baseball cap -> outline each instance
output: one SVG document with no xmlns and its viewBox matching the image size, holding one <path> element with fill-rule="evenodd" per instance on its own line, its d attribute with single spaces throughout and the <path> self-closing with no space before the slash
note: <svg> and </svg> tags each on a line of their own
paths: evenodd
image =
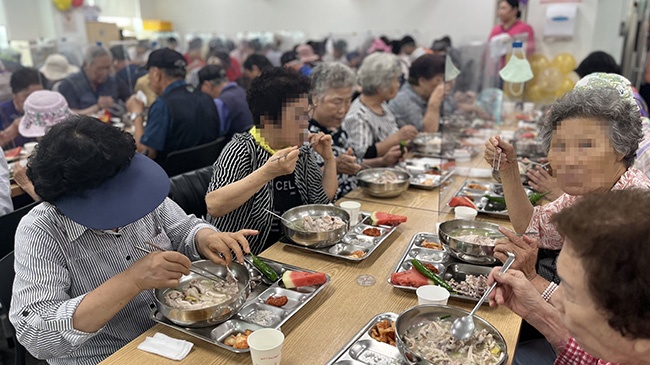
<svg viewBox="0 0 650 365">
<path fill-rule="evenodd" d="M 148 69 L 151 67 L 156 67 L 166 69 L 184 69 L 186 66 L 186 61 L 182 54 L 178 52 L 168 48 L 162 48 L 151 52 L 149 57 L 147 63 L 145 67 Z"/>
<path fill-rule="evenodd" d="M 149 158 L 139 153 L 135 153 L 129 165 L 98 187 L 87 190 L 77 195 L 66 195 L 56 200 L 54 204 L 65 216 L 78 223 L 89 228 L 106 230 L 125 226 L 142 218 L 151 212 L 163 202 L 169 193 L 170 184 L 168 176 L 158 164 Z"/>
</svg>

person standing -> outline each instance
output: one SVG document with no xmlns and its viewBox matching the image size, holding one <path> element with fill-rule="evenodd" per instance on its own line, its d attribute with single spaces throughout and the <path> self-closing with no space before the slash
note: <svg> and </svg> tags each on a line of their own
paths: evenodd
<svg viewBox="0 0 650 365">
<path fill-rule="evenodd" d="M 501 0 L 499 3 L 497 13 L 500 23 L 493 28 L 489 36 L 490 41 L 496 36 L 502 34 L 507 34 L 512 38 L 525 34 L 527 35 L 526 42 L 526 50 L 527 54 L 532 54 L 535 50 L 535 38 L 533 29 L 530 25 L 520 20 L 521 16 L 520 4 L 520 0 Z"/>
</svg>

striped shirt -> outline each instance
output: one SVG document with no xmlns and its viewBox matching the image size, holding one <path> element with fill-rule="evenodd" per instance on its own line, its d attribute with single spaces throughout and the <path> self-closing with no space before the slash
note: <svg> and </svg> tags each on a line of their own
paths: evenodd
<svg viewBox="0 0 650 365">
<path fill-rule="evenodd" d="M 8 165 L 3 151 L 0 146 L 0 216 L 13 212 L 13 205 L 11 197 L 10 175 Z"/>
<path fill-rule="evenodd" d="M 115 352 L 152 326 L 154 322 L 149 319 L 149 312 L 156 306 L 153 291 L 143 291 L 132 300 L 102 328 L 94 333 L 86 333 L 73 328 L 72 316 L 79 304 L 87 294 L 117 274 L 124 271 L 137 260 L 146 255 L 134 248 L 146 241 L 154 242 L 168 249 L 174 249 L 186 255 L 192 260 L 200 259 L 194 243 L 195 234 L 202 228 L 215 229 L 194 216 L 188 216 L 171 199 L 167 199 L 152 212 L 137 221 L 119 229 L 118 232 L 95 230 L 80 225 L 61 214 L 54 205 L 45 202 L 35 207 L 21 221 L 16 234 L 15 261 L 15 278 L 9 319 L 16 329 L 18 339 L 35 357 L 48 360 L 49 364 L 96 364 Z"/>
<path fill-rule="evenodd" d="M 264 209 L 272 210 L 274 206 L 272 179 L 240 207 L 221 217 L 214 217 L 208 216 L 208 220 L 222 231 L 233 232 L 243 229 L 252 229 L 260 231 L 258 235 L 247 238 L 252 252 L 256 255 L 275 242 L 266 242 L 274 219 L 271 215 L 264 211 Z M 208 193 L 235 182 L 241 180 L 261 167 L 267 162 L 271 155 L 256 143 L 254 137 L 249 133 L 234 134 L 232 140 L 225 146 L 214 165 L 214 173 L 208 189 Z M 312 154 L 313 149 L 309 146 L 302 146 L 295 170 L 295 181 L 301 200 L 307 204 L 325 204 L 331 203 L 324 191 L 322 181 L 322 173 Z"/>
<path fill-rule="evenodd" d="M 351 146 L 354 150 L 357 157 L 364 158 L 369 158 L 382 157 L 376 155 L 376 148 L 374 154 L 366 154 L 369 149 L 377 143 L 382 141 L 398 131 L 397 121 L 393 113 L 391 112 L 386 103 L 382 103 L 382 108 L 385 115 L 377 115 L 361 102 L 359 96 L 352 104 L 342 124 L 342 129 L 347 132 Z"/>
</svg>

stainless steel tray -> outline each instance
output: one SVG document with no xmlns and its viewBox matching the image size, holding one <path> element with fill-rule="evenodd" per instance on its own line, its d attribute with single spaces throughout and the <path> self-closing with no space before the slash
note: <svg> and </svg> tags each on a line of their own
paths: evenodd
<svg viewBox="0 0 650 365">
<path fill-rule="evenodd" d="M 438 236 L 432 233 L 421 232 L 414 235 L 392 273 L 402 272 L 410 269 L 412 266 L 410 261 L 415 257 L 422 262 L 434 265 L 439 271 L 439 276 L 447 281 L 452 278 L 457 281 L 464 281 L 465 276 L 469 274 L 474 275 L 489 275 L 491 268 L 490 266 L 480 266 L 457 261 L 445 250 L 438 250 L 422 247 L 421 243 L 423 240 L 439 242 Z M 449 297 L 470 301 L 477 302 L 481 297 L 473 297 L 455 293 L 451 293 Z M 396 288 L 414 291 L 418 288 L 407 286 L 392 284 L 390 275 L 387 281 Z"/>
<path fill-rule="evenodd" d="M 152 320 L 185 333 L 232 352 L 239 353 L 245 353 L 251 351 L 247 349 L 236 349 L 222 342 L 231 334 L 240 333 L 247 329 L 254 330 L 262 328 L 279 328 L 329 284 L 330 276 L 326 275 L 327 279 L 326 283 L 318 286 L 302 287 L 291 289 L 285 289 L 280 279 L 271 285 L 267 285 L 261 281 L 261 277 L 254 278 L 259 284 L 253 288 L 246 302 L 233 318 L 218 325 L 200 328 L 188 328 L 177 325 L 171 322 L 155 309 L 149 314 Z M 270 310 L 273 314 L 271 322 L 266 327 L 253 323 L 247 318 L 258 310 Z M 310 270 L 259 257 L 278 272 L 283 272 L 287 270 L 297 271 L 316 272 Z M 264 304 L 264 302 L 270 295 L 286 295 L 289 302 L 280 308 Z M 246 262 L 247 267 L 251 266 Z"/>
<path fill-rule="evenodd" d="M 475 204 L 479 213 L 495 216 L 504 217 L 508 217 L 508 213 L 507 209 L 501 209 L 495 204 L 490 202 L 486 196 L 504 197 L 502 184 L 473 180 L 467 180 L 453 196 L 467 196 L 473 198 Z M 525 186 L 524 188 L 528 196 L 532 195 L 535 191 Z"/>
<path fill-rule="evenodd" d="M 331 359 L 325 365 L 406 365 L 397 347 L 376 340 L 371 337 L 369 333 L 372 328 L 378 323 L 385 319 L 395 322 L 399 314 L 389 312 L 382 313 L 374 317 Z"/>
<path fill-rule="evenodd" d="M 370 213 L 361 211 L 359 223 L 351 227 L 340 242 L 332 246 L 324 248 L 311 248 L 296 244 L 285 238 L 282 242 L 289 245 L 305 250 L 356 262 L 362 261 L 371 255 L 395 230 L 398 226 L 374 226 L 370 225 Z M 381 235 L 377 237 L 366 236 L 362 232 L 367 228 L 376 228 L 381 231 Z M 361 251 L 365 254 L 360 257 L 349 256 L 356 251 Z"/>
</svg>

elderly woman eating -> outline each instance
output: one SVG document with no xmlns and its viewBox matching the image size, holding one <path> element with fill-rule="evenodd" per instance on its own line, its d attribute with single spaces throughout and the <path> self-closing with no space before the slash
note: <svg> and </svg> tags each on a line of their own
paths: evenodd
<svg viewBox="0 0 650 365">
<path fill-rule="evenodd" d="M 313 110 L 309 123 L 309 133 L 323 133 L 332 136 L 332 147 L 336 162 L 338 177 L 337 199 L 341 197 L 358 186 L 354 175 L 362 168 L 357 162 L 347 134 L 340 126 L 350 106 L 356 78 L 354 72 L 347 66 L 341 63 L 322 63 L 315 67 L 310 75 L 311 81 L 311 95 Z M 319 154 L 314 154 L 319 165 L 323 167 L 323 161 Z"/>
<path fill-rule="evenodd" d="M 631 167 L 642 135 L 639 109 L 632 95 L 632 90 L 616 75 L 599 73 L 590 75 L 580 81 L 573 90 L 555 103 L 547 116 L 547 122 L 542 134 L 548 153 L 548 158 L 556 173 L 558 186 L 565 192 L 562 196 L 547 205 L 535 207 L 530 203 L 522 185 L 513 147 L 498 137 L 491 138 L 486 144 L 485 159 L 490 163 L 500 159 L 500 173 L 511 222 L 518 233 L 539 232 L 539 240 L 526 237 L 521 238 L 503 229 L 508 239 L 497 242 L 494 256 L 503 262 L 508 251 L 514 252 L 518 259 L 516 265 L 540 292 L 550 298 L 560 280 L 555 268 L 558 251 L 563 247 L 564 239 L 550 222 L 550 216 L 572 205 L 584 195 L 635 187 L 650 188 L 650 180 L 640 171 Z"/>
<path fill-rule="evenodd" d="M 293 207 L 308 204 L 325 204 L 332 201 L 337 191 L 336 161 L 332 151 L 332 137 L 323 133 L 306 135 L 308 124 L 308 93 L 310 85 L 308 78 L 288 69 L 275 68 L 267 70 L 252 82 L 248 95 L 248 102 L 252 112 L 255 126 L 247 133 L 235 134 L 232 139 L 224 148 L 214 165 L 214 172 L 206 198 L 209 221 L 221 230 L 225 230 L 229 227 L 250 227 L 259 231 L 259 235 L 249 239 L 251 251 L 256 254 L 277 241 L 282 235 L 280 221 L 264 210 L 269 210 L 281 215 Z M 318 153 L 324 162 L 321 171 L 311 151 Z M 307 136 L 310 145 L 302 145 Z"/>
<path fill-rule="evenodd" d="M 650 212 L 650 191 L 643 189 L 626 189 L 585 196 L 573 205 L 552 216 L 551 221 L 565 242 L 559 257 L 557 267 L 562 282 L 557 292 L 563 294 L 553 298 L 552 305 L 540 297 L 524 273 L 514 270 L 501 274 L 495 268 L 489 280 L 499 284 L 490 296 L 490 305 L 505 305 L 537 328 L 553 346 L 558 355 L 550 353 L 551 359 L 531 358 L 525 364 L 545 364 L 554 361 L 558 365 L 650 364 L 650 272 L 646 269 L 650 258 L 650 227 L 647 223 Z"/>
<path fill-rule="evenodd" d="M 367 57 L 363 62 L 358 72 L 358 80 L 362 88 L 362 93 L 352 104 L 343 122 L 342 127 L 348 133 L 350 142 L 357 156 L 370 159 L 383 158 L 383 166 L 391 166 L 397 163 L 402 156 L 404 152 L 400 145 L 415 138 L 418 131 L 414 126 L 408 125 L 398 128 L 396 118 L 387 106 L 387 102 L 396 96 L 400 86 L 399 79 L 402 73 L 399 60 L 394 54 L 380 53 L 374 53 Z"/>
</svg>

